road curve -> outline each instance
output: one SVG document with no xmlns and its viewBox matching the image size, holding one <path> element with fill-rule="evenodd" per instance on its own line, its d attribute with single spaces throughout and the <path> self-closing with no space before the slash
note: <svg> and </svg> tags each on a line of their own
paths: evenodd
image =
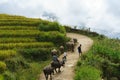
<svg viewBox="0 0 120 80">
<path fill-rule="evenodd" d="M 79 58 L 79 55 L 77 51 L 77 46 L 78 48 L 79 44 L 82 44 L 82 52 L 84 53 L 89 50 L 93 43 L 93 40 L 90 38 L 86 36 L 74 33 L 67 33 L 67 37 L 74 38 L 76 38 L 78 41 L 78 43 L 76 47 L 75 48 L 75 52 L 74 53 L 68 52 L 67 53 L 67 62 L 65 63 L 65 67 L 63 68 L 62 66 L 61 71 L 60 73 L 54 73 L 56 74 L 52 76 L 53 79 L 51 80 L 73 80 L 75 74 L 74 73 L 74 69 L 77 62 Z M 45 80 L 45 78 L 43 74 L 44 73 L 40 74 L 40 76 L 39 80 Z M 62 55 L 58 58 L 61 59 L 61 57 L 64 55 Z"/>
</svg>

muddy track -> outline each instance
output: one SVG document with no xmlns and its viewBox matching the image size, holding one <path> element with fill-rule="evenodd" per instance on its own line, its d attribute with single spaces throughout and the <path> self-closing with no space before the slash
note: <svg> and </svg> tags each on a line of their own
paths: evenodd
<svg viewBox="0 0 120 80">
<path fill-rule="evenodd" d="M 72 33 L 67 33 L 67 36 L 71 38 L 76 38 L 78 41 L 78 43 L 76 47 L 75 48 L 75 52 L 74 53 L 70 52 L 67 52 L 67 62 L 65 63 L 65 67 L 63 68 L 62 66 L 61 71 L 60 73 L 54 73 L 56 74 L 52 76 L 53 79 L 51 80 L 73 80 L 75 74 L 74 73 L 74 69 L 77 62 L 79 58 L 79 55 L 77 51 L 77 48 L 79 44 L 82 44 L 82 50 L 84 54 L 87 50 L 89 50 L 93 43 L 93 40 L 88 37 L 78 34 Z M 45 80 L 45 78 L 43 74 L 44 73 L 40 74 L 40 76 L 39 80 Z M 61 55 L 59 58 L 61 61 L 61 57 L 64 55 Z"/>
</svg>

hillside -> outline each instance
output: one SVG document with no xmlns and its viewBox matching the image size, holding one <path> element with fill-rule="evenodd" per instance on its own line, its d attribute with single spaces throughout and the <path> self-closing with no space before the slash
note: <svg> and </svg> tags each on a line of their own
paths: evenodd
<svg viewBox="0 0 120 80">
<path fill-rule="evenodd" d="M 73 32 L 78 34 L 82 34 L 86 35 L 90 37 L 94 40 L 94 44 L 93 45 L 89 51 L 82 55 L 80 59 L 77 63 L 75 71 L 75 75 L 74 80 L 102 80 L 100 79 L 107 80 L 120 80 L 120 40 L 118 39 L 111 39 L 103 35 L 98 34 L 97 32 L 93 32 L 86 30 L 81 30 L 73 29 L 67 26 L 66 27 L 67 32 Z"/>
<path fill-rule="evenodd" d="M 68 27 L 66 28 L 67 32 L 73 32 L 78 34 L 82 34 L 86 35 L 90 37 L 94 40 L 94 43 L 90 50 L 81 56 L 80 60 L 78 61 L 77 66 L 75 70 L 75 75 L 74 80 L 102 80 L 100 79 L 107 80 L 120 80 L 120 40 L 118 39 L 111 39 L 107 37 L 106 37 L 103 35 L 101 35 L 95 32 L 89 32 L 86 30 L 80 30 L 72 29 Z"/>
<path fill-rule="evenodd" d="M 81 56 L 80 59 L 77 64 L 75 71 L 75 75 L 74 80 L 101 80 L 102 78 L 105 80 L 120 80 L 120 40 L 118 39 L 110 39 L 103 35 L 101 35 L 95 32 L 92 32 L 88 30 L 79 30 L 71 28 L 68 26 L 62 26 L 58 23 L 56 22 L 52 22 L 44 20 L 32 18 L 27 18 L 23 16 L 10 15 L 4 14 L 0 14 L 0 80 L 35 80 L 40 77 L 39 76 L 40 72 L 41 73 L 44 66 L 48 65 L 51 60 L 51 50 L 54 48 L 58 50 L 58 49 L 61 45 L 65 46 L 65 43 L 69 40 L 71 39 L 67 38 L 66 33 L 70 32 L 74 33 L 81 34 L 88 36 L 94 40 L 94 43 L 90 50 Z"/>
<path fill-rule="evenodd" d="M 10 15 L 4 14 L 0 14 L 0 80 L 34 80 L 37 78 L 37 74 L 39 74 L 43 68 L 50 58 L 50 52 L 53 48 L 57 48 L 56 49 L 61 45 L 62 45 L 67 41 L 65 28 L 57 23 L 58 22 L 51 22 L 39 19 L 29 18 L 24 17 L 22 16 Z"/>
</svg>

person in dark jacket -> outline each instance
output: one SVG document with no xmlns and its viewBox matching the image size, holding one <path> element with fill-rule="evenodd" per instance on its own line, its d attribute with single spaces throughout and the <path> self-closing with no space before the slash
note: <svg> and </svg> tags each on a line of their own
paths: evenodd
<svg viewBox="0 0 120 80">
<path fill-rule="evenodd" d="M 82 47 L 81 43 L 78 47 L 78 50 L 79 56 L 82 54 L 81 45 Z"/>
<path fill-rule="evenodd" d="M 54 58 L 52 59 L 54 63 L 55 62 L 59 62 L 57 55 L 54 54 L 52 57 Z"/>
</svg>

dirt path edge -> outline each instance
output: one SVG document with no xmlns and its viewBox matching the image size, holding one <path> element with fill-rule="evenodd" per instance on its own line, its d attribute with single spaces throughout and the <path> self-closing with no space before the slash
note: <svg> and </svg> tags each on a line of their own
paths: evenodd
<svg viewBox="0 0 120 80">
<path fill-rule="evenodd" d="M 74 33 L 67 33 L 67 37 L 74 38 L 76 38 L 78 41 L 78 43 L 75 48 L 75 52 L 67 52 L 67 62 L 65 63 L 65 67 L 63 68 L 62 66 L 61 71 L 60 73 L 55 73 L 55 76 L 54 74 L 52 78 L 54 78 L 51 80 L 75 80 L 73 79 L 75 74 L 74 70 L 77 62 L 79 59 L 79 55 L 77 49 L 78 45 L 81 44 L 82 44 L 82 52 L 84 53 L 89 50 L 93 43 L 93 40 L 90 38 L 86 36 Z M 44 73 L 40 74 L 40 76 L 39 80 L 45 80 L 45 78 L 43 74 Z M 64 55 L 62 55 L 58 58 L 61 59 L 61 57 Z"/>
</svg>

